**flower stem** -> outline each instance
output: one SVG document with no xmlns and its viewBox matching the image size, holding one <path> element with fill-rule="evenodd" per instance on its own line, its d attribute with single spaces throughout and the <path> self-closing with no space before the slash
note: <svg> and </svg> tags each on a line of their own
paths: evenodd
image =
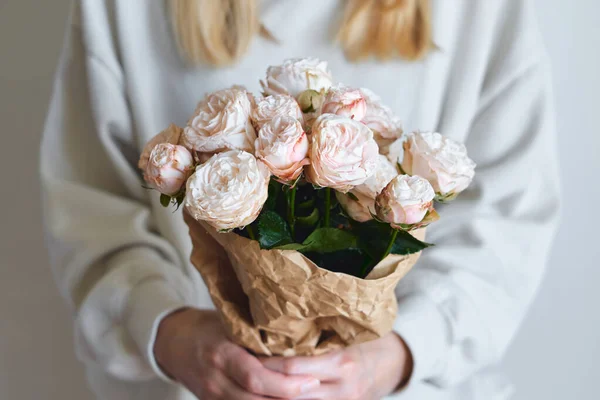
<svg viewBox="0 0 600 400">
<path fill-rule="evenodd" d="M 381 259 L 382 260 L 386 258 L 390 253 L 394 244 L 398 234 L 398 230 L 393 228 L 390 229 L 392 230 L 391 233 L 390 240 L 386 249 Z"/>
<path fill-rule="evenodd" d="M 290 189 L 288 195 L 288 221 L 292 237 L 293 239 L 295 236 L 295 207 L 296 197 L 297 185 L 296 185 Z"/>
<path fill-rule="evenodd" d="M 326 189 L 325 187 L 325 204 L 324 223 L 324 227 L 329 227 L 330 225 L 330 218 L 331 198 L 331 188 L 327 187 Z"/>
<path fill-rule="evenodd" d="M 256 238 L 254 230 L 252 226 L 251 225 L 247 225 L 246 228 L 246 230 L 248 234 L 250 239 L 252 240 L 256 240 Z"/>
</svg>

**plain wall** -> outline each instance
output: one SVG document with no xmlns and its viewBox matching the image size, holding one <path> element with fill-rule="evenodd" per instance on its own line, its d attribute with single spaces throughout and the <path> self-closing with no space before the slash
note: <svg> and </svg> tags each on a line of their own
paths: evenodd
<svg viewBox="0 0 600 400">
<path fill-rule="evenodd" d="M 0 255 L 0 399 L 45 399 L 50 400 L 89 399 L 82 370 L 75 360 L 72 348 L 72 322 L 54 287 L 43 247 L 37 171 L 39 142 L 69 4 L 69 0 L 0 0 L 0 129 L 4 138 L 0 145 L 1 190 Z M 558 0 L 537 0 L 541 25 L 554 66 L 560 138 L 561 174 L 564 193 L 563 223 L 552 253 L 547 276 L 527 319 L 507 355 L 504 367 L 517 386 L 516 399 L 599 399 L 600 357 L 600 291 L 597 286 L 600 279 L 600 247 L 596 231 L 599 220 L 593 204 L 600 198 L 598 175 L 600 168 L 600 133 L 598 129 L 600 82 L 600 2 L 593 0 L 562 1 Z"/>
</svg>

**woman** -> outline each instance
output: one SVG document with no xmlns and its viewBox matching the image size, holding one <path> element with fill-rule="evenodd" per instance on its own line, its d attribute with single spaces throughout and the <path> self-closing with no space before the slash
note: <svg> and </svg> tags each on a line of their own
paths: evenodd
<svg viewBox="0 0 600 400">
<path fill-rule="evenodd" d="M 85 364 L 92 390 L 102 399 L 251 399 L 280 398 L 329 399 L 378 399 L 389 394 L 405 399 L 507 398 L 510 387 L 489 372 L 507 348 L 539 283 L 558 212 L 554 126 L 546 60 L 528 1 L 360 0 L 336 1 L 181 0 L 151 1 L 80 0 L 76 1 L 56 81 L 42 146 L 42 170 L 47 220 L 55 273 L 62 291 L 76 313 L 76 352 Z M 146 140 L 173 122 L 183 126 L 198 100 L 207 92 L 240 83 L 258 92 L 256 79 L 268 66 L 296 56 L 314 56 L 328 61 L 337 81 L 374 90 L 403 119 L 405 130 L 436 130 L 465 143 L 479 168 L 473 186 L 451 208 L 441 210 L 442 219 L 428 233 L 437 246 L 423 255 L 418 265 L 398 287 L 399 312 L 394 332 L 382 339 L 319 357 L 259 360 L 225 338 L 203 282 L 189 262 L 190 242 L 180 214 L 161 208 L 155 193 L 145 190 L 135 162 Z M 331 41 L 331 32 L 338 29 L 338 42 Z"/>
</svg>

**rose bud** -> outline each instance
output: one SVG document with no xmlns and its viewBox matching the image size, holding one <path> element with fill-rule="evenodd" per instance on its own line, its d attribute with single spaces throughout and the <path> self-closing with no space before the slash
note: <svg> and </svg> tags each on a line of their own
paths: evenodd
<svg viewBox="0 0 600 400">
<path fill-rule="evenodd" d="M 311 89 L 304 91 L 298 96 L 298 103 L 300 107 L 302 112 L 308 114 L 315 113 L 320 113 L 321 108 L 324 100 L 324 94 Z"/>
<path fill-rule="evenodd" d="M 187 181 L 186 198 L 185 203 L 188 210 L 195 219 L 205 221 L 219 231 L 227 231 L 237 228 L 241 228 L 252 223 L 258 216 L 268 196 L 268 188 L 270 177 L 269 169 L 251 154 L 243 151 L 226 151 L 215 155 L 203 164 L 198 166 L 195 172 Z"/>
<path fill-rule="evenodd" d="M 207 95 L 198 105 L 194 115 L 188 122 L 181 139 L 182 144 L 192 150 L 203 153 L 215 153 L 231 149 L 237 149 L 252 152 L 256 133 L 250 120 L 252 105 L 247 92 L 239 89 L 225 89 Z"/>
<path fill-rule="evenodd" d="M 309 163 L 307 156 L 309 145 L 307 136 L 298 120 L 289 116 L 279 116 L 263 125 L 255 142 L 255 154 L 257 158 L 265 163 L 272 173 L 283 183 L 290 183 L 296 180 L 302 172 L 303 166 Z"/>
<path fill-rule="evenodd" d="M 315 185 L 322 187 L 329 187 L 345 193 L 357 186 L 362 184 L 376 172 L 378 154 L 378 148 L 371 131 L 366 125 L 352 119 L 332 114 L 322 114 L 314 123 L 311 135 L 311 144 L 309 152 L 310 163 L 306 170 L 307 179 Z"/>
<path fill-rule="evenodd" d="M 324 95 L 323 91 L 319 92 L 312 90 L 307 90 L 298 95 L 298 102 L 301 109 L 304 114 L 303 117 L 304 122 L 303 126 L 308 133 L 310 133 L 315 120 L 318 118 L 321 113 L 321 109 L 324 99 Z"/>
<path fill-rule="evenodd" d="M 420 224 L 428 213 L 433 210 L 433 201 L 435 194 L 431 185 L 427 180 L 418 176 L 399 175 L 391 181 L 388 184 L 377 197 L 375 203 L 375 207 L 378 218 L 383 221 L 390 224 L 397 229 L 410 229 Z"/>
<path fill-rule="evenodd" d="M 251 114 L 252 120 L 258 130 L 266 123 L 278 116 L 289 116 L 294 118 L 303 123 L 303 115 L 297 101 L 293 97 L 285 95 L 274 95 L 266 97 L 257 100 L 256 105 Z"/>
<path fill-rule="evenodd" d="M 276 66 L 270 66 L 267 70 L 267 75 L 265 80 L 260 82 L 265 95 L 284 94 L 290 95 L 296 98 L 304 91 L 310 89 L 314 90 L 318 92 L 328 89 L 332 84 L 332 77 L 327 67 L 327 63 L 314 58 L 306 58 L 302 59 L 287 59 L 282 65 Z"/>
<path fill-rule="evenodd" d="M 180 137 L 183 130 L 175 124 L 171 124 L 168 128 L 156 135 L 147 142 L 143 149 L 138 163 L 138 167 L 143 171 L 145 171 L 150 157 L 150 154 L 155 147 L 157 145 L 161 143 L 179 144 Z"/>
<path fill-rule="evenodd" d="M 361 185 L 357 186 L 346 194 L 335 192 L 338 200 L 348 215 L 353 219 L 359 222 L 365 222 L 371 220 L 372 216 L 375 212 L 375 199 L 377 196 L 390 181 L 398 175 L 397 167 L 393 164 L 383 155 L 379 155 L 376 169 L 374 174 Z"/>
<path fill-rule="evenodd" d="M 360 121 L 365 117 L 367 107 L 365 99 L 359 90 L 340 86 L 330 88 L 325 97 L 321 111 L 323 113 L 330 113 L 347 117 Z"/>
<path fill-rule="evenodd" d="M 192 155 L 185 147 L 168 143 L 161 143 L 156 145 L 150 154 L 145 171 L 144 178 L 149 185 L 163 194 L 173 196 L 179 193 L 184 186 L 187 179 L 193 172 L 194 162 Z"/>
<path fill-rule="evenodd" d="M 462 144 L 445 137 L 438 133 L 427 132 L 423 133 L 412 133 L 404 144 L 404 154 L 401 166 L 405 174 L 422 176 L 430 182 L 433 187 L 438 201 L 447 201 L 451 200 L 468 187 L 474 177 L 476 164 L 468 157 L 466 147 Z"/>
<path fill-rule="evenodd" d="M 387 155 L 389 150 L 389 146 L 397 139 L 401 137 L 403 133 L 402 124 L 399 118 L 395 116 L 391 109 L 382 103 L 380 98 L 369 89 L 361 88 L 360 91 L 366 102 L 366 110 L 365 115 L 361 121 L 368 126 L 373 131 L 375 139 L 380 149 L 381 154 Z M 397 160 L 391 160 L 393 163 Z"/>
</svg>

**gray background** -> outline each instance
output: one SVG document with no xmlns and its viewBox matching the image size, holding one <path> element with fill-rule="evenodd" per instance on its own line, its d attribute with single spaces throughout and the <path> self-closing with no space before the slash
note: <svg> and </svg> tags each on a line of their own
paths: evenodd
<svg viewBox="0 0 600 400">
<path fill-rule="evenodd" d="M 42 240 L 37 167 L 38 145 L 68 10 L 68 0 L 0 0 L 0 128 L 3 139 L 0 143 L 1 198 L 0 241 L 0 399 L 89 399 L 82 372 L 73 355 L 72 346 L 71 319 L 58 296 L 50 275 Z M 516 399 L 599 399 L 600 357 L 600 287 L 599 243 L 596 232 L 599 222 L 594 204 L 600 197 L 598 173 L 600 169 L 600 133 L 598 129 L 600 82 L 600 3 L 596 0 L 537 0 L 539 18 L 554 67 L 560 133 L 561 171 L 564 199 L 563 223 L 553 251 L 547 276 L 529 315 L 504 362 L 505 369 L 517 385 Z"/>
</svg>

